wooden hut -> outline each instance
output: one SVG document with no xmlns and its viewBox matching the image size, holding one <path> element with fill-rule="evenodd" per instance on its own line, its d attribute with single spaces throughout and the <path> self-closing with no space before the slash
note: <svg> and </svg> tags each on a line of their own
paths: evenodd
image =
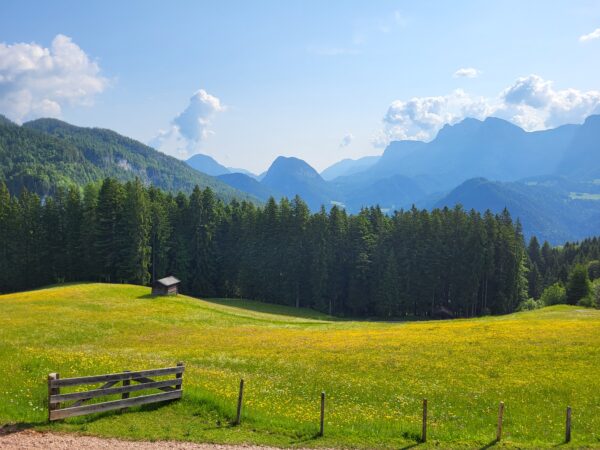
<svg viewBox="0 0 600 450">
<path fill-rule="evenodd" d="M 152 295 L 177 295 L 180 282 L 181 281 L 172 276 L 170 276 L 158 280 L 153 284 L 152 291 Z"/>
<path fill-rule="evenodd" d="M 440 306 L 440 307 L 433 311 L 433 317 L 439 319 L 451 319 L 455 317 L 453 311 L 448 308 L 444 306 Z"/>
</svg>

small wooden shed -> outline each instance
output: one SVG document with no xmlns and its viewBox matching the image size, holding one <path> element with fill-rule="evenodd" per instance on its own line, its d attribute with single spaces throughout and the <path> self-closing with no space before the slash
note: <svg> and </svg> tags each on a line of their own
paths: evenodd
<svg viewBox="0 0 600 450">
<path fill-rule="evenodd" d="M 152 295 L 177 295 L 180 282 L 180 280 L 172 276 L 167 277 L 163 278 L 156 281 L 155 282 L 152 288 Z"/>
<path fill-rule="evenodd" d="M 439 319 L 451 319 L 455 317 L 453 311 L 448 308 L 444 306 L 440 306 L 435 310 L 433 312 L 433 317 Z"/>
</svg>

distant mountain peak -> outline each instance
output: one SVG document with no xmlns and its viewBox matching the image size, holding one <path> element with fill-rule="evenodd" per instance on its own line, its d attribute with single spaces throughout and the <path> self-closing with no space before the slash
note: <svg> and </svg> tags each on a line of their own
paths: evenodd
<svg viewBox="0 0 600 450">
<path fill-rule="evenodd" d="M 0 125 L 15 125 L 15 126 L 17 125 L 5 116 L 1 114 L 0 115 Z"/>
<path fill-rule="evenodd" d="M 585 126 L 600 126 L 600 114 L 596 114 L 588 116 L 585 120 L 584 123 Z"/>
<path fill-rule="evenodd" d="M 477 130 L 486 130 L 487 132 L 504 130 L 502 131 L 511 131 L 525 133 L 523 129 L 507 120 L 491 116 L 481 120 L 474 118 L 468 117 L 454 124 L 445 124 L 439 132 L 434 140 L 440 138 L 444 138 L 455 135 L 462 135 L 467 133 L 471 133 Z"/>
<path fill-rule="evenodd" d="M 284 172 L 288 175 L 297 175 L 307 177 L 322 179 L 321 177 L 315 169 L 303 160 L 295 157 L 278 156 L 274 161 L 268 170 L 265 179 L 275 174 Z"/>
<path fill-rule="evenodd" d="M 281 193 L 289 198 L 299 195 L 309 206 L 312 210 L 316 210 L 322 205 L 328 206 L 332 200 L 336 200 L 333 189 L 318 173 L 314 168 L 304 161 L 295 157 L 289 157 L 279 156 L 274 161 L 268 170 L 261 183 L 276 191 Z"/>
<path fill-rule="evenodd" d="M 346 158 L 333 164 L 325 169 L 320 173 L 321 177 L 329 181 L 341 176 L 348 176 L 363 171 L 372 166 L 380 159 L 380 156 L 365 156 L 357 159 Z"/>
<path fill-rule="evenodd" d="M 230 170 L 226 167 L 217 162 L 214 158 L 208 155 L 197 153 L 185 161 L 189 166 L 198 171 L 213 176 L 217 176 L 230 173 Z"/>
</svg>

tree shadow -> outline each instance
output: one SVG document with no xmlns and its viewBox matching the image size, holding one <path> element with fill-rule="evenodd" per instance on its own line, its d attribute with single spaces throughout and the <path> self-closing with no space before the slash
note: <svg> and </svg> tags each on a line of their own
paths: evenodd
<svg viewBox="0 0 600 450">
<path fill-rule="evenodd" d="M 330 316 L 324 313 L 308 308 L 296 308 L 292 306 L 282 305 L 258 301 L 256 300 L 225 298 L 202 298 L 203 301 L 217 305 L 226 306 L 242 310 L 298 319 L 305 319 L 325 321 L 342 321 L 347 319 Z"/>
</svg>

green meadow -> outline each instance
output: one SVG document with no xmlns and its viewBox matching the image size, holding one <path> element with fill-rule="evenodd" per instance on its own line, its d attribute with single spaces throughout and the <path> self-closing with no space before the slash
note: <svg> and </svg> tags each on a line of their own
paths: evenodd
<svg viewBox="0 0 600 450">
<path fill-rule="evenodd" d="M 399 448 L 414 446 L 443 448 L 544 447 L 600 448 L 600 311 L 578 307 L 558 306 L 504 316 L 464 320 L 409 322 L 342 321 L 315 312 L 240 300 L 201 300 L 181 295 L 176 297 L 150 297 L 148 288 L 130 285 L 76 284 L 0 296 L 0 424 L 137 440 L 172 440 L 224 443 L 246 443 L 292 447 Z M 186 362 L 182 401 L 74 418 L 47 424 L 47 373 L 56 372 L 68 377 L 172 366 L 179 361 Z M 247 383 L 241 426 L 233 426 L 240 377 Z M 504 436 L 500 444 L 494 444 L 498 402 L 505 402 Z M 420 444 L 422 398 L 429 401 L 428 443 Z M 573 407 L 573 441 L 563 446 L 566 405 Z M 321 391 L 327 394 L 324 438 L 317 436 Z"/>
</svg>

